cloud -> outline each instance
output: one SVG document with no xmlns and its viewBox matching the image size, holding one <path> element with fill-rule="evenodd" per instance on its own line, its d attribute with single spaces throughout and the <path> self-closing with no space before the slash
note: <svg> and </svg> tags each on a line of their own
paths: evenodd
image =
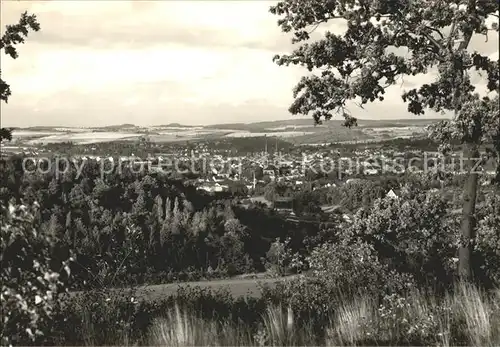
<svg viewBox="0 0 500 347">
<path fill-rule="evenodd" d="M 131 123 L 143 126 L 176 122 L 184 124 L 195 125 L 219 123 L 250 122 L 268 120 L 289 119 L 290 117 L 285 108 L 274 104 L 265 99 L 248 99 L 238 104 L 219 103 L 215 102 L 201 106 L 188 98 L 177 100 L 165 98 L 159 102 L 158 92 L 150 92 L 155 86 L 142 86 L 142 92 L 126 93 L 122 90 L 118 91 L 111 90 L 98 94 L 94 94 L 82 92 L 62 92 L 59 99 L 68 101 L 58 103 L 47 97 L 39 103 L 45 107 L 33 107 L 23 104 L 12 104 L 11 113 L 22 114 L 29 113 L 33 118 L 18 117 L 18 126 L 28 126 L 34 124 L 41 124 L 83 126 L 94 126 L 124 123 Z M 125 98 L 123 94 L 129 95 Z M 78 113 L 78 117 L 73 116 Z"/>
<path fill-rule="evenodd" d="M 292 89 L 306 70 L 298 67 L 279 67 L 271 61 L 276 53 L 291 52 L 290 36 L 283 34 L 277 24 L 277 18 L 269 13 L 268 9 L 275 1 L 23 1 L 2 2 L 1 23 L 16 23 L 24 9 L 37 15 L 42 27 L 41 32 L 30 34 L 25 45 L 19 46 L 20 57 L 16 61 L 2 56 L 2 77 L 10 83 L 13 94 L 8 105 L 2 105 L 2 123 L 8 126 L 42 124 L 91 126 L 97 124 L 125 123 L 156 124 L 174 122 L 194 124 L 204 124 L 218 122 L 242 122 L 290 118 L 287 110 L 292 100 Z M 385 102 L 361 110 L 353 106 L 351 110 L 362 118 L 409 117 L 401 98 L 402 89 L 425 83 L 428 76 L 405 78 L 405 84 L 388 88 Z M 497 53 L 498 37 L 491 36 L 486 44 L 484 38 L 474 39 L 471 45 L 489 54 Z M 346 28 L 339 20 L 320 27 L 314 37 L 319 37 L 327 30 L 339 33 Z"/>
<path fill-rule="evenodd" d="M 233 50 L 219 50 L 215 49 L 208 51 L 200 48 L 171 45 L 140 50 L 96 50 L 85 48 L 71 50 L 57 49 L 40 52 L 32 62 L 32 68 L 6 77 L 16 92 L 12 98 L 30 95 L 28 103 L 37 103 L 39 98 L 47 96 L 58 98 L 58 93 L 65 90 L 100 93 L 110 90 L 122 90 L 125 86 L 128 93 L 140 92 L 137 87 L 142 84 L 154 84 L 156 91 L 161 91 L 165 97 L 181 99 L 187 97 L 194 99 L 200 104 L 224 101 L 229 103 L 242 102 L 249 98 L 265 98 L 274 94 L 273 102 L 290 102 L 291 88 L 296 82 L 301 72 L 295 68 L 296 76 L 291 71 L 272 64 L 270 51 L 245 49 Z M 172 82 L 177 86 L 171 89 Z"/>
<path fill-rule="evenodd" d="M 106 47 L 122 47 L 138 49 L 161 43 L 211 48 L 226 47 L 241 47 L 263 49 L 290 48 L 290 38 L 280 32 L 275 19 L 267 11 L 272 1 L 242 2 L 212 1 L 208 2 L 145 1 L 96 2 L 90 1 L 48 1 L 34 4 L 30 10 L 37 15 L 42 23 L 58 23 L 57 26 L 46 26 L 36 37 L 36 42 L 57 45 L 85 46 L 100 49 Z"/>
<path fill-rule="evenodd" d="M 268 12 L 269 2 L 144 2 L 124 1 L 116 2 L 62 1 L 24 2 L 9 4 L 7 11 L 2 11 L 2 23 L 15 23 L 24 9 L 36 14 L 42 26 L 42 31 L 30 35 L 25 45 L 19 47 L 20 59 L 3 61 L 3 75 L 11 86 L 13 93 L 8 105 L 2 105 L 3 121 L 7 123 L 58 123 L 69 124 L 76 121 L 74 114 L 86 114 L 80 121 L 91 123 L 102 119 L 116 124 L 123 117 L 133 117 L 129 114 L 135 107 L 149 110 L 149 121 L 156 122 L 154 108 L 159 118 L 167 104 L 179 117 L 183 117 L 181 110 L 194 112 L 195 122 L 202 122 L 207 109 L 212 109 L 212 121 L 228 117 L 223 114 L 249 114 L 256 100 L 264 100 L 257 105 L 269 105 L 271 112 L 263 112 L 260 106 L 254 114 L 271 118 L 285 113 L 291 100 L 291 89 L 302 73 L 299 69 L 282 69 L 271 62 L 276 51 L 290 49 L 290 38 L 282 34 L 276 24 L 276 20 Z M 245 112 L 234 112 L 235 105 L 243 105 Z M 16 117 L 21 110 L 24 118 Z"/>
</svg>

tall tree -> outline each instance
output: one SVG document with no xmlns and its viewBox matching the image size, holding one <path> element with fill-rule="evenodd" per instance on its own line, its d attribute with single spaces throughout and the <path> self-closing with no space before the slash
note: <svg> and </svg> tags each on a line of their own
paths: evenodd
<svg viewBox="0 0 500 347">
<path fill-rule="evenodd" d="M 18 58 L 18 53 L 15 45 L 24 43 L 28 35 L 30 30 L 35 31 L 40 31 L 40 26 L 35 15 L 24 12 L 21 17 L 18 23 L 14 25 L 7 25 L 4 33 L 0 40 L 0 51 L 2 51 L 13 59 Z M 0 101 L 7 103 L 8 99 L 11 94 L 10 85 L 0 77 Z M 7 128 L 0 128 L 0 142 L 4 140 L 11 140 L 12 138 L 11 130 Z M 1 76 L 1 69 L 0 71 L 0 76 Z"/>
<path fill-rule="evenodd" d="M 430 82 L 404 92 L 401 99 L 408 104 L 408 111 L 418 115 L 429 109 L 438 112 L 450 111 L 454 113 L 452 119 L 442 122 L 436 127 L 433 135 L 449 144 L 457 138 L 462 143 L 466 158 L 478 157 L 478 148 L 482 143 L 493 144 L 493 151 L 498 157 L 500 146 L 500 125 L 498 109 L 499 76 L 498 61 L 494 61 L 482 52 L 470 51 L 469 44 L 473 35 L 487 35 L 490 30 L 498 32 L 498 23 L 487 28 L 485 20 L 498 17 L 498 0 L 289 0 L 285 0 L 270 8 L 270 12 L 280 17 L 278 24 L 282 31 L 293 33 L 292 43 L 299 45 L 291 54 L 275 56 L 274 61 L 279 65 L 299 65 L 307 67 L 312 74 L 302 78 L 293 91 L 294 101 L 288 110 L 293 114 L 311 114 L 315 120 L 330 119 L 334 113 L 344 115 L 346 127 L 358 124 L 346 108 L 348 101 L 358 102 L 360 106 L 378 100 L 383 102 L 385 90 L 406 75 L 428 75 Z M 459 273 L 464 280 L 472 277 L 471 259 L 471 243 L 474 238 L 474 216 L 478 176 L 472 171 L 472 159 L 468 163 L 469 178 L 464 187 L 462 227 L 463 242 L 459 252 Z M 308 42 L 312 33 L 320 24 L 339 21 L 346 25 L 345 33 L 337 34 L 328 31 L 316 42 Z M 486 89 L 482 92 L 474 86 L 471 80 L 472 76 L 485 79 Z M 480 72 L 482 76 L 473 76 L 474 69 Z"/>
</svg>

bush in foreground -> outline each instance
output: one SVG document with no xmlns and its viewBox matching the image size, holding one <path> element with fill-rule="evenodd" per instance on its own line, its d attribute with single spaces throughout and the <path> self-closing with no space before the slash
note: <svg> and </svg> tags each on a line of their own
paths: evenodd
<svg viewBox="0 0 500 347">
<path fill-rule="evenodd" d="M 0 204 L 1 230 L 0 268 L 2 288 L 1 292 L 2 314 L 1 335 L 2 345 L 34 343 L 50 332 L 44 328 L 51 324 L 53 310 L 59 292 L 64 289 L 63 278 L 69 274 L 68 261 L 57 261 L 52 254 L 56 245 L 51 235 L 35 228 L 33 222 L 34 216 L 37 212 L 37 204 L 32 207 L 11 204 L 7 206 Z"/>
<path fill-rule="evenodd" d="M 345 297 L 339 294 L 329 298 L 333 303 L 330 309 L 319 315 L 314 315 L 314 310 L 320 310 L 319 306 L 301 307 L 288 302 L 272 302 L 271 288 L 259 299 L 232 298 L 225 290 L 212 291 L 193 288 L 181 289 L 177 294 L 156 302 L 150 302 L 129 297 L 136 294 L 124 292 L 112 298 L 109 293 L 85 293 L 69 298 L 64 306 L 59 307 L 54 324 L 58 325 L 58 329 L 53 329 L 52 339 L 44 341 L 46 345 L 164 345 L 175 346 L 214 345 L 266 346 L 287 345 L 441 345 L 473 345 L 494 346 L 500 344 L 500 291 L 482 292 L 474 286 L 459 284 L 454 291 L 441 297 L 421 291 L 415 291 L 406 295 L 387 295 L 379 299 L 368 295 Z"/>
</svg>

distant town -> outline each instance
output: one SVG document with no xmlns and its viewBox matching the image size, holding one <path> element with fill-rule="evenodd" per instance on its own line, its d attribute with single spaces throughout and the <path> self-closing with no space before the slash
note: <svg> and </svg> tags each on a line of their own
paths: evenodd
<svg viewBox="0 0 500 347">
<path fill-rule="evenodd" d="M 461 175 L 459 152 L 452 153 L 445 158 L 438 151 L 438 144 L 422 136 L 429 121 L 422 123 L 403 120 L 402 124 L 370 121 L 370 127 L 361 128 L 366 137 L 338 142 L 308 143 L 294 144 L 286 130 L 295 126 L 307 126 L 298 121 L 295 125 L 272 122 L 275 130 L 281 124 L 281 131 L 264 133 L 246 130 L 246 136 L 226 136 L 233 133 L 216 128 L 217 137 L 199 130 L 193 133 L 192 128 L 179 125 L 169 125 L 164 128 L 177 133 L 179 137 L 192 137 L 188 140 L 176 138 L 161 142 L 150 132 L 140 134 L 141 130 L 131 125 L 96 130 L 86 135 L 63 128 L 56 128 L 63 134 L 55 135 L 47 129 L 36 129 L 20 130 L 17 137 L 14 130 L 14 141 L 2 147 L 2 156 L 22 155 L 31 169 L 43 166 L 47 158 L 59 158 L 60 163 L 80 166 L 90 162 L 99 163 L 103 174 L 108 174 L 106 166 L 125 168 L 153 173 L 162 173 L 171 178 L 181 179 L 185 185 L 195 186 L 197 190 L 210 194 L 227 194 L 244 197 L 242 204 L 260 203 L 293 217 L 293 195 L 303 191 L 328 191 L 332 188 L 363 179 L 376 180 L 385 177 L 398 177 L 410 174 L 434 177 L 434 188 L 443 188 L 445 180 Z M 495 161 L 486 161 L 480 167 L 486 185 L 496 172 Z M 327 200 L 321 207 L 322 211 L 330 212 L 337 207 L 338 201 Z M 374 137 L 374 133 L 381 134 L 388 133 L 398 130 L 399 137 L 388 139 L 384 136 Z M 104 141 L 100 136 L 114 130 L 115 137 L 114 141 Z M 399 186 L 384 193 L 397 198 Z M 352 137 L 356 137 L 356 130 L 343 129 L 345 139 L 353 131 Z M 64 141 L 66 137 L 85 138 L 85 141 Z M 246 125 L 242 129 L 260 130 L 254 125 Z M 325 130 L 312 127 L 317 134 L 324 134 Z M 124 134 L 131 134 L 135 132 L 141 135 L 123 138 Z M 265 124 L 267 130 L 270 124 Z M 197 137 L 202 132 L 202 138 Z"/>
</svg>

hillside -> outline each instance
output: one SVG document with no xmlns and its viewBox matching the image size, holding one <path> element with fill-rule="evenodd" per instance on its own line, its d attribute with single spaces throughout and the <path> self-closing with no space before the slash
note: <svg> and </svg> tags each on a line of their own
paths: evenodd
<svg viewBox="0 0 500 347">
<path fill-rule="evenodd" d="M 216 124 L 207 126 L 188 126 L 177 123 L 145 127 L 132 124 L 111 125 L 102 127 L 86 128 L 36 126 L 16 129 L 13 134 L 15 144 L 33 145 L 62 142 L 71 142 L 77 144 L 86 144 L 90 143 L 138 140 L 142 136 L 147 136 L 151 142 L 163 143 L 168 142 L 195 141 L 230 138 L 253 137 L 277 137 L 294 144 L 318 144 L 336 142 L 362 142 L 384 140 L 400 137 L 405 138 L 419 136 L 425 133 L 425 128 L 430 124 L 437 121 L 433 119 L 369 120 L 362 119 L 358 121 L 358 126 L 350 129 L 343 127 L 343 121 L 335 119 L 316 126 L 312 119 L 297 118 L 286 120 L 247 123 Z"/>
</svg>

